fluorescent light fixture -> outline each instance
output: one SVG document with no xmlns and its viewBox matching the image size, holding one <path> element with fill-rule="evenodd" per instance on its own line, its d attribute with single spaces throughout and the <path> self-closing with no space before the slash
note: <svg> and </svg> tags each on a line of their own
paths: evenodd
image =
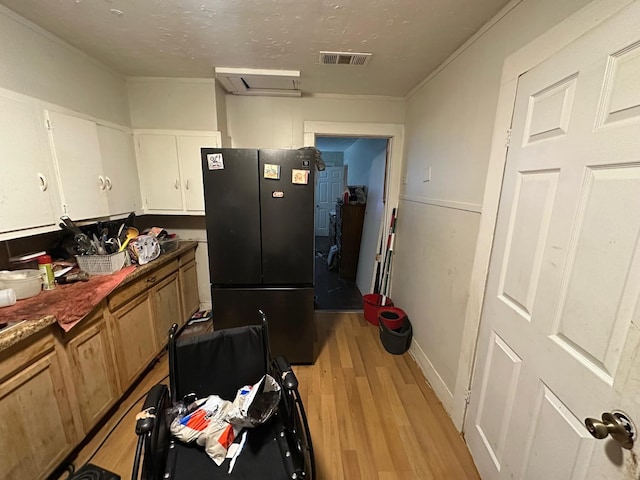
<svg viewBox="0 0 640 480">
<path fill-rule="evenodd" d="M 303 93 L 299 90 L 300 80 L 300 70 L 282 70 L 260 69 L 215 67 L 215 72 L 216 78 L 220 80 L 227 92 L 238 95 L 284 96 L 293 97 L 300 97 Z"/>
</svg>

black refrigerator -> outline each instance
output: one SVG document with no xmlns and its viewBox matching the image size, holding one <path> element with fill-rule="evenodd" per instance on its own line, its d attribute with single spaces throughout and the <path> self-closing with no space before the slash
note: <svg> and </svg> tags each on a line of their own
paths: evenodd
<svg viewBox="0 0 640 480">
<path fill-rule="evenodd" d="M 212 295 L 214 329 L 220 329 L 260 323 L 258 309 L 263 310 L 268 318 L 271 350 L 274 356 L 284 355 L 291 363 L 309 364 L 314 362 L 313 344 L 314 338 L 314 175 L 315 169 L 313 152 L 308 150 L 242 149 L 202 148 L 202 156 L 209 266 Z"/>
</svg>

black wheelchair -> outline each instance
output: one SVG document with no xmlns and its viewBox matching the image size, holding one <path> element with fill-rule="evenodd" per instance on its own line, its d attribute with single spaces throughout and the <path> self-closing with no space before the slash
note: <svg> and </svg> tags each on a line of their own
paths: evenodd
<svg viewBox="0 0 640 480">
<path fill-rule="evenodd" d="M 267 319 L 260 311 L 262 324 L 215 331 L 195 336 L 181 336 L 175 324 L 171 327 L 168 344 L 169 364 L 169 388 L 161 384 L 155 385 L 147 396 L 136 424 L 138 439 L 132 477 L 137 480 L 140 467 L 142 480 L 256 479 L 272 479 L 315 480 L 315 467 L 312 443 L 304 407 L 297 389 L 298 383 L 290 365 L 281 357 L 272 360 L 270 352 Z M 248 430 L 245 445 L 231 473 L 228 473 L 228 458 L 219 468 L 200 446 L 185 443 L 171 437 L 165 413 L 174 402 L 193 395 L 200 399 L 214 393 L 226 400 L 233 400 L 238 389 L 245 385 L 252 385 L 268 373 L 280 383 L 282 394 L 276 413 L 264 424 Z"/>
</svg>

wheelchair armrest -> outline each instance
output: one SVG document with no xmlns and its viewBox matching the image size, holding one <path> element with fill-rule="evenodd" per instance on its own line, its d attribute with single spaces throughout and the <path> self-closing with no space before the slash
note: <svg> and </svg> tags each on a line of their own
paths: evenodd
<svg viewBox="0 0 640 480">
<path fill-rule="evenodd" d="M 298 381 L 288 361 L 284 357 L 280 356 L 275 359 L 276 366 L 280 374 L 281 378 L 282 385 L 288 390 L 294 390 L 298 388 Z"/>
<path fill-rule="evenodd" d="M 158 407 L 162 402 L 162 398 L 168 388 L 164 385 L 158 384 L 151 388 L 146 398 L 140 413 L 136 415 L 136 422 L 135 431 L 138 436 L 147 434 L 152 430 L 157 416 L 160 412 L 157 411 Z"/>
</svg>

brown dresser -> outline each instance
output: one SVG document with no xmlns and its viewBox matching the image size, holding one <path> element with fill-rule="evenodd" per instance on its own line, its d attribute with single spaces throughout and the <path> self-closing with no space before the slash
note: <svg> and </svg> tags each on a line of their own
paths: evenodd
<svg viewBox="0 0 640 480">
<path fill-rule="evenodd" d="M 366 206 L 365 204 L 342 204 L 338 203 L 336 207 L 336 243 L 338 247 L 338 255 L 339 273 L 342 278 L 351 279 L 355 279 L 356 277 L 362 231 Z"/>
</svg>

